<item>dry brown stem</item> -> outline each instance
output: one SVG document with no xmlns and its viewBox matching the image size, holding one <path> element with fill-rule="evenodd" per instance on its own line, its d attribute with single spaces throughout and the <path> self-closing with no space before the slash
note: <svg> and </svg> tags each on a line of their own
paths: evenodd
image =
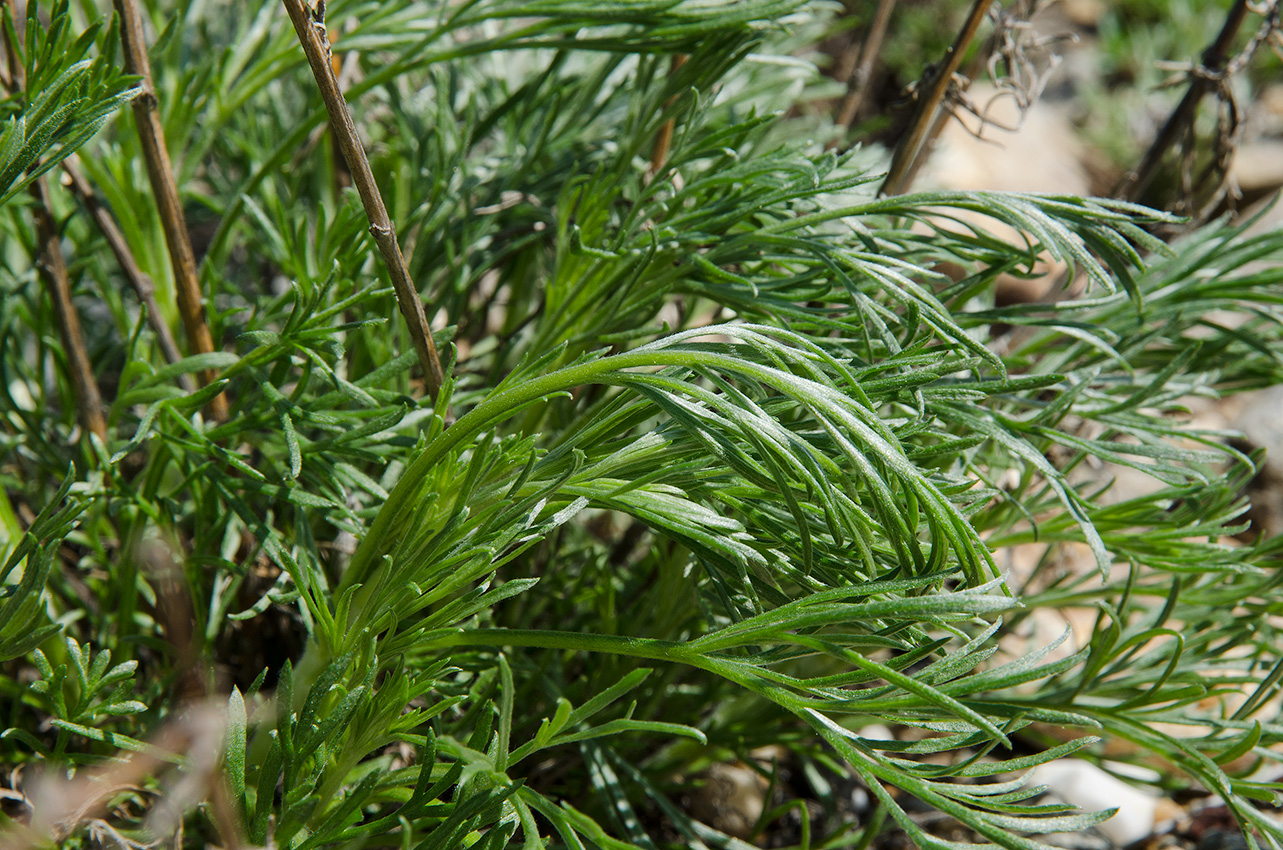
<svg viewBox="0 0 1283 850">
<path fill-rule="evenodd" d="M 1059 59 L 1049 49 L 1049 45 L 1064 40 L 1064 36 L 1040 37 L 1031 29 L 1030 22 L 1041 0 L 1025 0 L 994 10 L 995 29 L 964 71 L 957 75 L 927 133 L 920 154 L 909 167 L 901 183 L 903 187 L 912 186 L 935 144 L 950 120 L 956 117 L 964 130 L 982 140 L 986 128 L 991 126 L 1013 133 L 1018 131 L 1025 115 L 1040 96 Z M 972 83 L 987 67 L 989 77 L 997 91 L 983 107 L 967 95 Z M 1013 98 L 1020 119 L 1011 127 L 995 119 L 990 110 L 994 102 L 1003 97 Z M 978 129 L 972 130 L 960 117 L 964 112 L 978 120 Z"/>
<path fill-rule="evenodd" d="M 878 58 L 896 0 L 880 0 L 860 51 L 859 58 L 847 82 L 848 90 L 840 105 L 836 123 L 844 128 L 849 128 L 858 115 L 866 97 L 874 66 Z"/>
<path fill-rule="evenodd" d="M 400 310 L 407 324 L 430 397 L 435 399 L 445 378 L 418 292 L 411 279 L 393 227 L 333 68 L 323 17 L 322 3 L 315 18 L 300 0 L 283 0 L 307 58 L 330 118 L 331 129 L 347 163 L 370 224 L 369 228 L 389 272 Z"/>
<path fill-rule="evenodd" d="M 967 19 L 946 54 L 944 62 L 932 77 L 926 92 L 919 94 L 917 106 L 907 132 L 895 150 L 890 170 L 879 190 L 879 195 L 900 194 L 908 184 L 907 178 L 930 133 L 938 112 L 966 51 L 981 26 L 993 0 L 975 0 Z"/>
<path fill-rule="evenodd" d="M 155 332 L 164 357 L 172 364 L 181 358 L 175 339 L 156 302 L 153 281 L 138 265 L 123 235 L 111 214 L 100 202 L 92 186 L 80 171 L 77 157 L 73 154 L 60 164 L 65 174 L 64 185 L 72 191 L 94 220 L 128 281 L 145 309 L 148 321 Z M 188 375 L 179 378 L 188 392 L 197 388 Z"/>
<path fill-rule="evenodd" d="M 42 177 L 31 184 L 30 191 L 35 201 L 33 213 L 36 222 L 38 262 L 39 270 L 51 297 L 73 387 L 79 420 L 83 428 L 105 442 L 108 435 L 101 396 L 95 379 L 80 323 L 72 301 L 70 280 L 62 251 L 61 236 L 50 208 L 48 190 Z M 3 79 L 4 90 L 25 89 L 24 67 L 20 61 L 17 46 L 10 42 L 6 31 L 3 45 L 9 71 Z"/>
<path fill-rule="evenodd" d="M 675 120 L 670 117 L 660 128 L 656 135 L 652 151 L 649 172 L 651 178 L 658 175 L 668 159 L 675 127 Z M 670 70 L 670 76 L 674 74 L 686 63 L 688 56 L 683 54 L 676 54 L 671 57 Z M 665 102 L 665 109 L 670 108 L 678 100 L 676 94 Z"/>
<path fill-rule="evenodd" d="M 69 277 L 62 251 L 61 237 L 49 207 L 48 191 L 43 178 L 32 183 L 31 192 L 35 199 L 34 214 L 36 220 L 39 249 L 39 266 L 53 303 L 72 381 L 81 425 L 105 442 L 107 438 L 106 420 L 103 415 L 102 399 L 94 377 L 81 326 L 72 301 Z"/>
<path fill-rule="evenodd" d="M 1186 93 L 1156 137 L 1137 168 L 1126 175 L 1114 191 L 1115 196 L 1130 200 L 1138 199 L 1149 187 L 1159 172 L 1162 161 L 1167 152 L 1192 130 L 1199 104 L 1204 96 L 1219 85 L 1218 74 L 1226 69 L 1234 40 L 1251 10 L 1248 0 L 1236 0 L 1227 15 L 1224 25 L 1215 40 L 1202 54 L 1200 73 L 1192 74 Z"/>
<path fill-rule="evenodd" d="M 161 791 L 146 823 L 159 842 L 182 826 L 175 817 L 207 799 L 213 803 L 212 814 L 224 847 L 234 850 L 244 848 L 219 770 L 219 756 L 224 737 L 226 701 L 200 701 L 187 705 L 183 711 L 170 718 L 142 751 L 122 751 L 100 765 L 77 770 L 74 778 L 69 779 L 56 770 L 48 770 L 30 780 L 26 800 L 32 811 L 30 825 L 11 820 L 0 833 L 0 845 L 9 850 L 33 850 L 62 842 L 84 822 L 115 832 L 102 817 L 109 815 L 108 805 L 119 793 L 153 788 L 152 778 L 161 778 Z M 174 763 L 186 762 L 181 774 L 173 770 Z"/>
<path fill-rule="evenodd" d="M 33 850 L 61 843 L 85 824 L 91 836 L 104 833 L 115 841 L 120 835 L 110 822 L 112 800 L 126 791 L 154 798 L 146 813 L 143 831 L 151 839 L 144 842 L 130 840 L 116 841 L 121 847 L 180 847 L 184 816 L 205 802 L 225 849 L 234 850 L 245 848 L 222 770 L 227 714 L 226 696 L 209 697 L 206 679 L 210 669 L 202 661 L 192 628 L 195 621 L 180 567 L 174 560 L 175 550 L 158 539 L 142 543 L 136 556 L 157 593 L 156 619 L 171 646 L 180 675 L 175 695 L 182 706 L 147 743 L 90 767 L 78 769 L 72 779 L 56 768 L 40 770 L 22 783 L 27 789 L 14 795 L 31 809 L 28 825 L 12 820 L 0 828 L 0 848 L 7 850 Z"/>
<path fill-rule="evenodd" d="M 352 186 L 352 178 L 342 154 L 342 150 L 335 135 L 331 132 L 330 140 L 334 165 L 334 179 L 335 195 L 338 196 L 345 189 Z M 333 51 L 339 39 L 339 34 L 338 30 L 330 29 L 328 35 L 332 59 L 331 63 L 334 74 L 339 81 L 341 88 L 345 81 L 344 72 L 345 67 L 352 68 L 354 63 L 347 63 L 342 53 Z"/>
<path fill-rule="evenodd" d="M 124 237 L 112 216 L 101 203 L 89 182 L 80 170 L 78 156 L 74 153 L 67 156 L 60 164 L 64 174 L 63 185 L 71 190 L 95 221 L 140 301 L 146 309 L 147 318 L 157 335 L 163 354 L 168 362 L 175 362 L 181 358 L 171 331 L 165 322 L 154 297 L 154 286 L 150 278 L 138 266 Z M 14 90 L 13 78 L 10 72 L 0 69 L 0 84 L 8 93 Z M 23 69 L 16 61 L 16 53 L 8 48 L 9 64 L 20 77 Z M 188 375 L 182 375 L 179 380 L 189 392 L 196 388 Z"/>
<path fill-rule="evenodd" d="M 127 71 L 142 77 L 140 94 L 135 97 L 132 104 L 152 192 L 157 203 L 175 278 L 177 302 L 189 346 L 194 354 L 214 352 L 213 340 L 206 320 L 195 257 L 177 189 L 158 111 L 158 105 L 145 43 L 141 13 L 136 0 L 113 0 L 121 22 L 122 43 Z M 226 421 L 228 414 L 228 401 L 221 394 L 209 402 L 207 410 L 215 420 Z M 201 383 L 207 383 L 216 376 L 210 369 L 199 372 Z"/>
<path fill-rule="evenodd" d="M 918 175 L 928 160 L 930 153 L 950 120 L 955 117 L 955 110 L 951 104 L 939 110 L 932 120 L 921 147 L 927 153 L 917 156 L 909 166 L 900 182 L 901 192 L 913 185 Z M 959 74 L 953 83 L 953 90 L 949 95 L 954 99 L 965 98 L 972 81 L 984 64 L 984 56 L 977 56 L 965 72 Z M 986 125 L 995 122 L 974 111 L 981 119 L 980 127 L 982 132 Z"/>
<path fill-rule="evenodd" d="M 191 596 L 184 582 L 182 569 L 175 560 L 176 548 L 158 540 L 149 540 L 138 546 L 137 559 L 157 596 L 153 616 L 171 647 L 179 677 L 173 688 L 174 695 L 182 702 L 198 702 L 208 695 L 207 681 L 208 667 L 203 661 L 193 630 L 196 621 Z"/>
</svg>

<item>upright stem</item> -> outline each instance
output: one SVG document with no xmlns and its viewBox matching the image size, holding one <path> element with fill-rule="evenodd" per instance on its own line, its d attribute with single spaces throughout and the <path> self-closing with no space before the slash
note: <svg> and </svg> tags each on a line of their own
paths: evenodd
<svg viewBox="0 0 1283 850">
<path fill-rule="evenodd" d="M 305 53 L 329 115 L 332 131 L 347 163 L 370 224 L 370 231 L 388 269 L 401 313 L 406 320 L 430 397 L 435 399 L 445 378 L 418 292 L 411 279 L 393 227 L 358 135 L 353 119 L 341 92 L 328 52 L 328 39 L 323 42 L 324 21 L 313 18 L 301 0 L 283 0 Z"/>
<path fill-rule="evenodd" d="M 155 299 L 153 282 L 138 265 L 123 234 L 109 211 L 102 205 L 92 187 L 78 167 L 77 157 L 73 154 L 60 163 L 66 178 L 65 182 L 94 220 L 128 281 L 145 309 L 148 321 L 155 333 L 165 359 L 171 364 L 182 358 L 171 331 L 163 316 Z M 197 388 L 186 374 L 180 377 L 189 393 Z"/>
<path fill-rule="evenodd" d="M 1125 176 L 1115 190 L 1115 196 L 1131 200 L 1139 198 L 1149 187 L 1157 175 L 1163 157 L 1194 122 L 1200 101 L 1217 83 L 1210 75 L 1194 75 L 1186 93 L 1156 137 L 1137 168 Z M 1221 71 L 1226 67 L 1233 42 L 1250 11 L 1248 0 L 1237 0 L 1229 12 L 1222 28 L 1216 39 L 1201 55 L 1202 68 L 1211 71 Z"/>
<path fill-rule="evenodd" d="M 907 133 L 895 150 L 890 170 L 879 191 L 880 195 L 900 194 L 908 184 L 906 178 L 913 163 L 917 158 L 927 137 L 941 103 L 969 45 L 974 38 L 994 0 L 975 0 L 966 22 L 948 51 L 944 63 L 931 80 L 928 91 L 920 95 L 917 107 Z"/>
<path fill-rule="evenodd" d="M 329 142 L 332 152 L 334 173 L 333 178 L 335 197 L 341 195 L 342 191 L 352 186 L 352 177 L 342 153 L 342 149 L 334 133 L 330 133 Z M 332 70 L 341 87 L 344 81 L 343 70 L 344 63 L 343 54 L 334 52 L 334 48 L 337 43 L 339 35 L 337 30 L 328 30 L 327 37 L 330 45 Z"/>
<path fill-rule="evenodd" d="M 651 178 L 658 176 L 668 159 L 675 127 L 675 120 L 670 117 L 660 128 L 656 135 L 652 151 L 649 174 Z M 684 54 L 674 54 L 671 59 L 670 68 L 670 77 L 674 74 L 686 63 L 688 56 Z M 665 109 L 670 108 L 677 100 L 677 95 L 673 95 L 665 102 Z"/>
<path fill-rule="evenodd" d="M 62 252 L 61 237 L 50 208 L 48 190 L 44 179 L 40 178 L 32 183 L 29 191 L 35 200 L 33 214 L 36 222 L 38 266 L 51 297 L 72 383 L 80 423 L 85 430 L 96 435 L 105 443 L 108 436 L 101 395 L 94 377 L 81 326 L 72 299 L 69 275 Z M 10 42 L 6 29 L 3 42 L 8 71 L 3 81 L 6 92 L 25 91 L 26 85 L 24 67 L 19 57 L 18 46 Z M 0 5 L 8 5 L 9 0 L 0 0 Z"/>
<path fill-rule="evenodd" d="M 926 154 L 917 156 L 908 167 L 902 181 L 903 187 L 910 187 L 914 185 L 917 176 L 929 159 L 935 145 L 953 115 L 948 110 L 939 110 L 932 121 L 924 139 L 922 147 Z M 963 78 L 958 83 L 959 89 L 966 90 L 974 79 L 982 72 L 991 54 L 993 44 L 992 39 L 989 44 L 976 55 L 962 73 Z"/>
<path fill-rule="evenodd" d="M 141 76 L 141 91 L 132 104 L 152 191 L 157 203 L 175 278 L 177 302 L 189 345 L 194 354 L 214 352 L 213 341 L 205 316 L 195 257 L 177 189 L 158 111 L 158 104 L 145 43 L 141 13 L 136 0 L 113 0 L 121 21 L 121 32 L 127 72 Z M 228 417 L 228 402 L 221 394 L 209 402 L 208 411 L 214 419 L 221 421 Z M 214 379 L 213 371 L 202 370 L 199 375 L 202 384 Z"/>
<path fill-rule="evenodd" d="M 61 237 L 49 207 L 48 191 L 43 177 L 32 184 L 31 192 L 36 201 L 34 208 L 39 246 L 39 265 L 52 299 L 73 385 L 80 422 L 84 428 L 106 442 L 107 430 L 102 400 L 93 372 L 77 313 L 72 302 L 70 282 L 66 265 L 62 252 Z"/>
<path fill-rule="evenodd" d="M 869 31 L 862 46 L 858 61 L 848 80 L 848 91 L 841 104 L 836 123 L 845 128 L 849 128 L 858 115 L 866 97 L 874 65 L 880 53 L 882 44 L 896 0 L 879 0 Z"/>
</svg>

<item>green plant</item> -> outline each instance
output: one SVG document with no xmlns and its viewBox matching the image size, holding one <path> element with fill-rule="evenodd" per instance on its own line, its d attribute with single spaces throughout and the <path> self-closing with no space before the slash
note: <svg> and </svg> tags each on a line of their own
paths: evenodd
<svg viewBox="0 0 1283 850">
<path fill-rule="evenodd" d="M 166 364 L 95 230 L 59 196 L 82 309 L 98 311 L 85 339 L 110 400 L 106 442 L 80 432 L 20 207 L 4 209 L 9 244 L 0 301 L 4 507 L 46 509 L 26 529 L 8 509 L 6 597 L 38 631 L 3 628 L 6 763 L 53 755 L 92 767 L 182 719 L 176 684 L 197 657 L 199 686 L 227 705 L 221 772 L 210 778 L 184 752 L 171 756 L 209 783 L 183 821 L 182 844 L 419 848 L 745 846 L 682 808 L 679 779 L 771 744 L 815 778 L 852 776 L 875 795 L 876 815 L 859 825 L 834 810 L 800 820 L 800 846 L 866 846 L 892 821 L 923 847 L 957 846 L 906 815 L 901 791 L 959 820 L 979 842 L 1033 849 L 1040 834 L 1086 828 L 1108 816 L 1045 803 L 1013 773 L 1074 752 L 1092 758 L 1097 735 L 1134 742 L 1136 760 L 1158 760 L 1223 797 L 1253 842 L 1278 847 L 1283 831 L 1255 807 L 1279 791 L 1241 763 L 1275 761 L 1283 729 L 1265 710 L 1280 680 L 1276 542 L 1226 545 L 1245 508 L 1237 493 L 1258 462 L 1181 421 L 1183 399 L 1277 383 L 1283 234 L 1218 223 L 1168 247 L 1143 228 L 1171 219 L 1136 205 L 1099 199 L 940 192 L 877 198 L 878 155 L 822 152 L 796 134 L 815 120 L 785 115 L 816 77 L 791 56 L 790 28 L 834 11 L 795 0 L 737 2 L 476 0 L 459 4 L 351 1 L 326 8 L 336 58 L 357 68 L 347 94 L 420 293 L 437 314 L 446 380 L 435 400 L 425 398 L 361 211 L 321 130 L 325 115 L 285 14 L 272 4 L 192 4 L 158 10 L 152 67 L 189 221 L 211 225 L 201 270 L 217 350 Z M 113 124 L 84 164 L 168 306 L 174 302 L 161 235 L 130 128 Z M 996 664 L 999 640 L 1038 608 L 1099 610 L 1091 641 L 1067 656 L 1048 645 Z M 1000 274 L 1030 274 L 1046 254 L 1089 279 L 1090 296 L 1054 304 L 994 307 L 991 286 Z M 1107 481 L 1080 473 L 1099 460 L 1144 471 L 1158 483 L 1150 494 L 1111 503 Z M 1020 586 L 1004 582 L 992 552 L 1032 540 L 1049 547 L 1038 573 Z M 128 842 L 155 841 L 157 825 L 133 797 L 106 817 Z M 1086 544 L 1099 570 L 1054 576 L 1056 547 Z M 671 119 L 676 129 L 666 163 L 650 170 L 655 135 Z M 891 740 L 864 731 L 880 721 L 921 733 Z M 218 393 L 231 401 L 226 422 L 202 413 Z M 205 370 L 215 379 L 194 391 L 179 379 Z M 1069 742 L 1048 742 L 1050 728 L 1079 730 Z M 1191 729 L 1185 737 L 1154 730 L 1155 720 Z M 21 687 L 29 658 L 40 687 Z M 92 36 L 109 56 L 113 30 Z"/>
<path fill-rule="evenodd" d="M 118 73 L 111 54 L 89 55 L 98 37 L 99 24 L 91 25 L 79 33 L 73 31 L 67 2 L 55 3 L 48 28 L 41 23 L 36 4 L 30 5 L 25 22 L 25 37 L 19 42 L 9 7 L 5 5 L 3 22 L 10 44 L 26 44 L 27 50 L 8 56 L 8 69 L 4 76 L 3 126 L 0 130 L 0 204 L 14 200 L 21 191 L 91 139 L 113 113 L 136 92 L 135 79 Z"/>
</svg>

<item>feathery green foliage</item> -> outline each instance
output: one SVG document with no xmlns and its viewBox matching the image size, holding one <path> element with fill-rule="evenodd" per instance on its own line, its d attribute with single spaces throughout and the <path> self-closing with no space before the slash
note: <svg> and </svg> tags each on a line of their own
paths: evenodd
<svg viewBox="0 0 1283 850">
<path fill-rule="evenodd" d="M 95 22 L 78 33 L 73 30 L 67 0 L 60 0 L 50 11 L 50 26 L 42 26 L 39 3 L 28 4 L 24 38 L 19 39 L 9 5 L 5 6 L 0 24 L 7 33 L 8 44 L 25 45 L 25 50 L 10 58 L 8 80 L 1 105 L 4 122 L 0 130 L 0 205 L 12 200 L 25 188 L 91 139 L 115 111 L 137 93 L 133 78 L 120 73 L 111 52 L 89 56 L 100 36 L 101 22 Z"/>
<path fill-rule="evenodd" d="M 1041 801 L 1023 772 L 1069 753 L 1094 758 L 1099 737 L 1131 742 L 1135 759 L 1197 782 L 1226 800 L 1251 843 L 1278 847 L 1283 831 L 1255 806 L 1280 790 L 1238 765 L 1277 760 L 1283 729 L 1266 709 L 1280 682 L 1276 542 L 1228 546 L 1246 508 L 1237 494 L 1259 460 L 1181 422 L 1182 400 L 1278 382 L 1283 234 L 1218 223 L 1168 247 L 1146 232 L 1163 214 L 1103 199 L 946 192 L 875 198 L 880 158 L 867 150 L 835 154 L 806 139 L 815 121 L 786 113 L 822 85 L 799 53 L 820 34 L 833 7 L 794 0 L 581 2 L 574 0 L 330 3 L 336 55 L 358 68 L 347 91 L 414 276 L 452 354 L 441 396 L 425 400 L 361 211 L 321 130 L 325 117 L 285 14 L 273 4 L 159 4 L 152 55 L 158 93 L 190 224 L 207 238 L 201 268 L 218 351 L 166 364 L 96 231 L 66 204 L 65 236 L 99 381 L 111 388 L 108 444 L 80 434 L 49 307 L 36 284 L 23 209 L 8 204 L 0 309 L 4 594 L 0 599 L 4 761 L 98 766 L 181 720 L 193 658 L 212 663 L 194 677 L 227 706 L 217 773 L 177 757 L 214 805 L 185 812 L 182 842 L 288 847 L 744 847 L 680 805 L 681 778 L 770 744 L 803 766 L 827 811 L 803 820 L 801 846 L 867 846 L 889 818 L 923 848 L 957 847 L 905 813 L 905 793 L 961 821 L 981 843 L 1035 849 L 1039 835 L 1088 828 L 1108 816 Z M 165 246 L 128 122 L 117 121 L 93 142 L 85 167 L 172 310 Z M 1031 275 L 1048 255 L 1090 282 L 1086 297 L 1050 304 L 993 306 L 998 275 Z M 1098 610 L 1092 638 L 1074 653 L 1053 644 L 1013 655 L 1009 637 L 1040 608 Z M 105 822 L 131 841 L 156 839 L 152 792 L 173 793 L 160 772 Z M 879 807 L 869 824 L 852 824 L 820 788 L 826 775 L 864 784 Z M 1154 491 L 1119 502 L 1084 469 L 1103 461 L 1149 474 Z M 1035 541 L 1048 550 L 1034 577 L 1005 577 L 994 552 Z M 113 55 L 114 31 L 83 28 L 91 69 Z M 1060 546 L 1087 546 L 1095 571 L 1055 573 Z M 677 126 L 668 162 L 650 174 L 652 140 L 666 120 Z M 92 135 L 107 112 L 101 85 L 94 110 L 66 138 Z M 226 423 L 201 412 L 220 391 L 233 403 Z M 874 723 L 916 727 L 914 738 L 875 738 Z M 191 393 L 178 378 L 206 369 L 218 379 Z M 79 17 L 56 5 L 61 39 Z"/>
</svg>

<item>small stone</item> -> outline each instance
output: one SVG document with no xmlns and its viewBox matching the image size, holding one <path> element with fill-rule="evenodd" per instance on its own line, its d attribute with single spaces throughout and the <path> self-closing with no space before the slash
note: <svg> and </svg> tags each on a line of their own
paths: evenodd
<svg viewBox="0 0 1283 850">
<path fill-rule="evenodd" d="M 1054 796 L 1085 811 L 1099 811 L 1112 808 L 1119 809 L 1114 816 L 1094 828 L 1118 846 L 1127 845 L 1150 835 L 1153 831 L 1158 799 L 1124 782 L 1089 762 L 1077 759 L 1060 759 L 1035 768 L 1032 779 L 1033 783 L 1046 785 Z"/>
<path fill-rule="evenodd" d="M 1107 8 L 1105 3 L 1100 0 L 1063 0 L 1058 4 L 1062 13 L 1067 20 L 1074 25 L 1086 29 L 1093 29 L 1097 27 Z"/>
<path fill-rule="evenodd" d="M 1236 152 L 1230 170 L 1231 177 L 1245 194 L 1256 194 L 1270 193 L 1283 186 L 1283 141 L 1271 140 L 1264 140 L 1243 144 Z"/>
<path fill-rule="evenodd" d="M 699 820 L 731 836 L 745 840 L 750 839 L 764 809 L 769 782 L 755 770 L 739 763 L 731 764 L 713 764 L 703 775 L 701 783 L 690 793 L 689 812 Z"/>
<path fill-rule="evenodd" d="M 1234 427 L 1242 432 L 1246 438 L 1253 446 L 1267 449 L 1267 463 L 1283 475 L 1283 386 L 1271 388 L 1252 395 L 1247 405 L 1241 412 L 1233 423 Z"/>
</svg>

